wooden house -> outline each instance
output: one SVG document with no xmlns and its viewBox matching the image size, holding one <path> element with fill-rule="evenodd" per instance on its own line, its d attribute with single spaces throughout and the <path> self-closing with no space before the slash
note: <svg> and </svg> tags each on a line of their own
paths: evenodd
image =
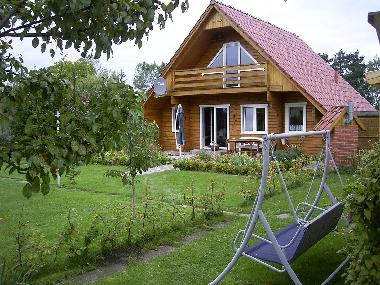
<svg viewBox="0 0 380 285">
<path fill-rule="evenodd" d="M 157 97 L 152 91 L 144 105 L 144 115 L 148 121 L 157 123 L 160 129 L 160 144 L 164 150 L 175 150 L 174 134 L 176 127 L 174 121 L 176 106 L 182 104 L 185 115 L 185 131 L 187 138 L 185 150 L 208 148 L 212 142 L 216 142 L 221 148 L 228 148 L 226 139 L 257 136 L 269 133 L 291 132 L 329 129 L 333 132 L 332 141 L 336 158 L 340 164 L 349 164 L 353 152 L 357 152 L 359 145 L 359 132 L 365 132 L 366 127 L 357 116 L 351 124 L 345 125 L 348 101 L 353 103 L 354 111 L 375 114 L 376 110 L 303 41 L 296 35 L 234 8 L 212 0 L 207 8 L 165 68 L 162 74 L 167 83 L 167 96 Z M 320 151 L 322 144 L 321 138 L 299 138 L 288 142 L 301 144 L 306 153 L 316 153 Z"/>
</svg>

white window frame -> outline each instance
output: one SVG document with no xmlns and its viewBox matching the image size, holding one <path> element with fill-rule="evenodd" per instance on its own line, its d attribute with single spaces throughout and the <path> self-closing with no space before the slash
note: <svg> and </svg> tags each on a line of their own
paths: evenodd
<svg viewBox="0 0 380 285">
<path fill-rule="evenodd" d="M 304 132 L 307 130 L 307 103 L 305 102 L 299 102 L 295 103 L 285 103 L 285 132 L 289 133 Z M 303 127 L 301 131 L 289 131 L 289 116 L 290 108 L 292 107 L 302 107 L 303 109 Z"/>
<path fill-rule="evenodd" d="M 238 42 L 232 42 L 224 43 L 222 47 L 216 54 L 207 67 L 210 67 L 211 63 L 212 65 L 221 51 L 222 52 L 223 58 L 223 66 L 221 67 L 225 67 L 226 65 L 226 50 L 227 46 L 238 46 L 239 48 L 238 55 L 238 65 L 240 65 L 241 61 L 241 50 L 243 49 L 246 53 L 252 60 L 254 63 L 252 64 L 258 64 L 257 60 L 253 58 L 251 54 L 242 46 L 240 42 L 236 41 Z"/>
<path fill-rule="evenodd" d="M 209 65 L 213 64 L 216 59 L 220 53 L 221 51 L 222 53 L 223 60 L 222 67 L 225 67 L 226 65 L 227 56 L 226 51 L 228 46 L 238 46 L 238 61 L 237 66 L 241 66 L 241 56 L 242 50 L 252 59 L 253 63 L 254 64 L 258 64 L 257 60 L 253 58 L 251 54 L 239 43 L 241 42 L 227 42 L 229 43 L 224 43 L 222 47 L 216 54 L 207 67 L 212 67 Z M 235 86 L 228 86 L 228 83 L 224 83 L 222 88 L 229 88 L 240 87 L 240 83 Z M 222 72 L 211 72 L 209 73 L 204 73 L 201 75 L 208 74 L 217 74 Z M 240 71 L 239 69 L 236 77 L 238 78 L 237 80 L 238 82 L 241 78 L 237 75 L 241 73 L 241 69 Z M 224 82 L 229 81 L 225 79 L 227 78 L 222 78 Z M 246 71 L 250 71 L 248 70 L 243 70 Z M 226 72 L 227 71 L 223 72 L 226 73 Z"/>
<path fill-rule="evenodd" d="M 178 132 L 180 130 L 176 129 L 176 115 L 177 107 L 171 107 L 171 111 L 172 125 L 172 133 Z"/>
<path fill-rule="evenodd" d="M 241 109 L 241 134 L 268 134 L 268 104 L 243 104 L 245 105 L 240 105 Z M 249 107 L 247 108 L 252 108 L 254 109 L 253 116 L 253 126 L 254 130 L 252 131 L 245 131 L 245 121 L 243 109 Z M 264 108 L 265 110 L 265 130 L 263 131 L 257 131 L 256 128 L 257 128 L 256 119 L 257 114 L 256 112 L 256 108 Z"/>
<path fill-rule="evenodd" d="M 200 130 L 199 143 L 200 149 L 204 149 L 205 147 L 203 144 L 203 108 L 207 107 L 220 108 L 227 108 L 227 139 L 231 138 L 230 137 L 230 104 L 221 104 L 219 105 L 199 105 L 200 115 Z M 214 122 L 216 122 L 216 112 L 214 108 L 214 115 L 213 113 L 214 118 Z M 216 128 L 214 128 L 214 138 L 216 135 Z M 227 147 L 221 147 L 221 149 L 227 149 Z"/>
</svg>

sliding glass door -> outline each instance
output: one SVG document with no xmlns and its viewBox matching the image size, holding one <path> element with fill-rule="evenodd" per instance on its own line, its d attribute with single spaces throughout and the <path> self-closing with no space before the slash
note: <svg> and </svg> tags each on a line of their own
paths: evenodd
<svg viewBox="0 0 380 285">
<path fill-rule="evenodd" d="M 202 148 L 206 147 L 210 147 L 210 145 L 215 143 L 219 145 L 219 147 L 226 147 L 226 141 L 229 135 L 229 128 L 228 124 L 229 118 L 229 106 L 225 105 L 216 105 L 214 106 L 201 106 L 200 108 L 201 116 L 200 120 L 201 126 L 200 125 L 201 135 L 201 139 L 200 143 Z"/>
</svg>

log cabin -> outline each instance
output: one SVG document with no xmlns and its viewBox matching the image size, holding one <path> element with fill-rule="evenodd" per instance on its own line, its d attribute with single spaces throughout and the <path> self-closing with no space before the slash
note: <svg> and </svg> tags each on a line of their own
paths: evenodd
<svg viewBox="0 0 380 285">
<path fill-rule="evenodd" d="M 185 116 L 184 128 L 187 138 L 184 149 L 188 151 L 198 149 L 209 148 L 212 143 L 217 143 L 220 148 L 229 148 L 227 140 L 232 138 L 259 137 L 268 133 L 307 131 L 329 129 L 332 133 L 332 149 L 337 163 L 345 165 L 352 163 L 352 154 L 359 150 L 359 134 L 367 131 L 368 127 L 362 122 L 360 114 L 369 114 L 377 116 L 376 109 L 355 90 L 298 36 L 232 7 L 212 0 L 207 8 L 166 66 L 162 74 L 166 81 L 167 91 L 165 96 L 158 96 L 151 90 L 144 105 L 144 117 L 151 122 L 156 122 L 160 130 L 160 144 L 163 150 L 175 150 L 176 146 L 174 135 L 176 131 L 175 116 L 177 104 L 182 104 Z M 307 154 L 319 153 L 323 143 L 321 138 L 309 137 L 289 140 L 288 144 L 299 144 Z M 346 121 L 348 114 L 347 104 L 352 101 L 355 118 L 349 125 Z"/>
</svg>

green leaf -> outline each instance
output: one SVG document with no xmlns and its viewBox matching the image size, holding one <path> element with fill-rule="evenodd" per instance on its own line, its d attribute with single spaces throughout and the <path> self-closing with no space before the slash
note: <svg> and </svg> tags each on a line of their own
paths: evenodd
<svg viewBox="0 0 380 285">
<path fill-rule="evenodd" d="M 32 195 L 32 189 L 31 184 L 27 183 L 28 184 L 25 184 L 22 190 L 23 195 L 27 198 L 29 199 Z"/>
<path fill-rule="evenodd" d="M 45 183 L 45 182 L 41 184 L 41 193 L 44 195 L 48 194 L 50 190 L 50 187 L 49 183 Z"/>
<path fill-rule="evenodd" d="M 35 49 L 39 44 L 39 40 L 36 36 L 36 38 L 33 38 L 32 43 L 32 45 Z"/>
<path fill-rule="evenodd" d="M 364 215 L 368 221 L 369 220 L 371 219 L 371 211 L 368 209 L 364 209 Z"/>
<path fill-rule="evenodd" d="M 54 49 L 50 49 L 50 56 L 53 58 L 55 56 L 55 52 Z"/>
<path fill-rule="evenodd" d="M 34 193 L 38 193 L 40 190 L 40 180 L 38 176 L 34 178 L 31 185 L 31 191 L 36 192 Z"/>
<path fill-rule="evenodd" d="M 41 44 L 41 51 L 43 54 L 46 50 L 46 43 L 45 42 Z"/>
</svg>

